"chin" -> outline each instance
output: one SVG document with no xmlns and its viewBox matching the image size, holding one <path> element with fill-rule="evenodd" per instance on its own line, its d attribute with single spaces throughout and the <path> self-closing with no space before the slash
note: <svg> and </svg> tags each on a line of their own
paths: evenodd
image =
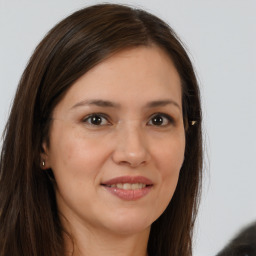
<svg viewBox="0 0 256 256">
<path fill-rule="evenodd" d="M 156 220 L 151 217 L 153 216 L 147 216 L 147 214 L 132 212 L 134 213 L 127 213 L 127 212 L 122 214 L 120 213 L 116 215 L 112 216 L 111 220 L 109 221 L 107 225 L 110 230 L 121 235 L 130 235 L 147 231 L 149 231 L 152 223 Z"/>
<path fill-rule="evenodd" d="M 116 234 L 120 236 L 128 236 L 138 234 L 145 232 L 150 231 L 150 229 L 151 225 L 147 226 L 139 225 L 141 226 L 139 226 L 134 223 L 130 224 L 132 225 L 118 225 L 120 224 L 111 227 L 111 231 Z"/>
</svg>

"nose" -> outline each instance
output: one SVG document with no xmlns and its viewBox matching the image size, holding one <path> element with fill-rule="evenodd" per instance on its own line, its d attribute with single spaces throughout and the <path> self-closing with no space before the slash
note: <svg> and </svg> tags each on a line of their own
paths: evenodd
<svg viewBox="0 0 256 256">
<path fill-rule="evenodd" d="M 133 168 L 138 167 L 138 166 L 147 164 L 150 159 L 150 156 L 148 148 L 146 136 L 140 128 L 136 127 L 127 127 L 121 130 L 117 136 L 116 145 L 115 149 L 112 156 L 114 162 L 118 164 L 119 165 L 127 165 Z"/>
</svg>

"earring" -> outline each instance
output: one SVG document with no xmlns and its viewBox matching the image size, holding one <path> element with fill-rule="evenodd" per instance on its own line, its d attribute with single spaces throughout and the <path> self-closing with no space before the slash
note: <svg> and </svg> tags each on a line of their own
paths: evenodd
<svg viewBox="0 0 256 256">
<path fill-rule="evenodd" d="M 45 164 L 45 160 L 42 160 L 42 165 L 44 168 Z"/>
<path fill-rule="evenodd" d="M 196 124 L 196 121 L 191 121 L 191 124 L 192 126 Z"/>
</svg>

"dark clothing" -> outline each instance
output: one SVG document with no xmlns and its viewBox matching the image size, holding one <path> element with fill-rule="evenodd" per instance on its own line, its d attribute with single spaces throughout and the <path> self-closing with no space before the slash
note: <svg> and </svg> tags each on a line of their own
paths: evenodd
<svg viewBox="0 0 256 256">
<path fill-rule="evenodd" d="M 215 256 L 256 256 L 256 221 L 255 223 L 244 229 L 217 255 Z"/>
</svg>

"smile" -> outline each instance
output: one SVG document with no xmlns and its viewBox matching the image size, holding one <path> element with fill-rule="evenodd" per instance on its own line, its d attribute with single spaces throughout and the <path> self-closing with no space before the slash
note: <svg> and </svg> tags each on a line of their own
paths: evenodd
<svg viewBox="0 0 256 256">
<path fill-rule="evenodd" d="M 127 190 L 132 190 L 141 189 L 146 187 L 146 184 L 140 183 L 132 183 L 134 184 L 128 183 L 117 183 L 119 184 L 115 184 L 108 186 L 112 188 L 117 188 Z"/>
<path fill-rule="evenodd" d="M 153 182 L 149 179 L 145 177 L 141 176 L 121 176 L 123 177 L 118 177 L 104 182 L 101 184 L 106 190 L 107 191 L 114 195 L 123 200 L 137 200 L 145 196 L 150 192 L 152 187 L 153 187 Z"/>
</svg>

